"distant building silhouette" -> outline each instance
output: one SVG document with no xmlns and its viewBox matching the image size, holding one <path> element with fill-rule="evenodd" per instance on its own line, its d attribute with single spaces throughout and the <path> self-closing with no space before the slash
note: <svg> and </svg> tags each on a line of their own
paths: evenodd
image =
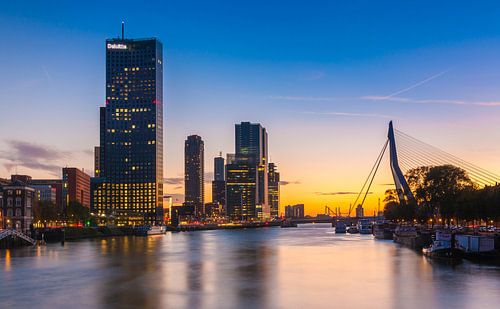
<svg viewBox="0 0 500 309">
<path fill-rule="evenodd" d="M 197 216 L 200 216 L 204 214 L 204 143 L 201 137 L 197 135 L 190 135 L 185 142 L 185 204 L 194 207 L 194 211 Z"/>
<path fill-rule="evenodd" d="M 359 217 L 364 217 L 364 210 L 362 206 L 360 205 L 358 205 L 356 209 L 356 217 L 361 218 Z"/>
<path fill-rule="evenodd" d="M 288 218 L 304 218 L 304 204 L 297 204 L 295 205 L 291 205 L 285 206 L 285 217 Z"/>
<path fill-rule="evenodd" d="M 280 175 L 275 164 L 273 163 L 269 163 L 268 174 L 268 185 L 269 199 L 270 215 L 272 218 L 280 216 L 279 215 L 280 190 Z"/>
<path fill-rule="evenodd" d="M 225 209 L 226 203 L 225 204 L 226 192 L 225 169 L 224 160 L 225 159 L 221 156 L 214 158 L 214 179 L 212 182 L 212 204 L 216 205 L 220 205 L 222 209 Z M 218 212 L 219 216 L 222 211 L 221 211 Z"/>
</svg>

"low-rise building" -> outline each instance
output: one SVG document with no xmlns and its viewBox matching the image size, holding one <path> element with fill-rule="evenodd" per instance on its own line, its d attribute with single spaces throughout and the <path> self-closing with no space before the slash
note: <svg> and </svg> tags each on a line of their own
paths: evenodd
<svg viewBox="0 0 500 309">
<path fill-rule="evenodd" d="M 29 232 L 33 219 L 33 212 L 32 210 L 35 197 L 35 190 L 23 182 L 16 179 L 9 184 L 2 187 L 3 198 L 2 199 L 2 205 L 3 228 L 15 229 L 27 233 Z"/>
<path fill-rule="evenodd" d="M 285 217 L 288 218 L 304 218 L 304 204 L 297 204 L 295 205 L 291 205 L 285 206 Z"/>
<path fill-rule="evenodd" d="M 57 197 L 57 193 L 56 195 L 57 189 L 49 185 L 31 185 L 29 186 L 36 190 L 36 197 L 38 201 L 46 202 L 50 202 L 56 205 Z"/>
</svg>

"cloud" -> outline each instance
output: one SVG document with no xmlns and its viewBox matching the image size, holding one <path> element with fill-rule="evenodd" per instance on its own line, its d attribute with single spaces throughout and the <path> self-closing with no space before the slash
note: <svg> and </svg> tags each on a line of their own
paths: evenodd
<svg viewBox="0 0 500 309">
<path fill-rule="evenodd" d="M 381 118 L 385 118 L 389 119 L 398 118 L 393 116 L 383 114 L 371 113 L 361 113 L 341 112 L 303 112 L 304 114 L 319 115 L 334 116 L 355 117 L 364 117 Z"/>
<path fill-rule="evenodd" d="M 71 156 L 70 152 L 58 150 L 52 147 L 23 141 L 11 140 L 6 141 L 8 151 L 4 151 L 0 152 L 0 159 L 5 160 L 4 167 L 9 171 L 13 170 L 16 167 L 24 167 L 29 169 L 42 170 L 54 175 L 60 175 L 62 166 L 58 161 L 65 159 Z"/>
<path fill-rule="evenodd" d="M 184 194 L 172 193 L 165 193 L 164 196 L 170 196 L 172 197 L 172 201 L 174 205 L 178 205 L 183 203 L 185 199 L 185 198 Z"/>
<path fill-rule="evenodd" d="M 372 96 L 364 96 L 359 99 L 374 101 L 385 101 L 403 103 L 428 104 L 442 104 L 463 105 L 476 106 L 493 107 L 500 106 L 500 101 L 467 101 L 463 100 L 441 99 L 415 99 L 403 97 L 393 97 L 387 98 L 389 97 L 370 95 Z"/>
<path fill-rule="evenodd" d="M 269 99 L 281 100 L 292 101 L 333 101 L 338 99 L 331 97 L 324 97 L 304 96 L 269 96 Z"/>
<path fill-rule="evenodd" d="M 359 192 L 345 191 L 339 191 L 337 192 L 315 192 L 316 195 L 354 195 L 359 194 Z M 373 192 L 368 192 L 368 194 L 373 194 Z"/>
<path fill-rule="evenodd" d="M 84 155 L 90 156 L 94 156 L 94 149 L 90 150 L 91 149 L 85 149 L 81 151 Z"/>
<path fill-rule="evenodd" d="M 169 185 L 183 185 L 184 183 L 184 177 L 173 177 L 171 178 L 164 178 L 163 183 Z"/>
<path fill-rule="evenodd" d="M 280 181 L 280 183 L 279 181 L 280 185 L 284 186 L 288 185 L 301 184 L 301 182 L 297 181 Z"/>
</svg>

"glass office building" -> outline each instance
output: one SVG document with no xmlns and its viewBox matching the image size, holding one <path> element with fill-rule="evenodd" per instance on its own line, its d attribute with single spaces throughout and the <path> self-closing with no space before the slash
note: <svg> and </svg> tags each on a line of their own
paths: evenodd
<svg viewBox="0 0 500 309">
<path fill-rule="evenodd" d="M 163 68 L 162 45 L 158 39 L 125 39 L 110 39 L 106 41 L 106 105 L 100 109 L 100 137 L 98 178 L 92 181 L 92 210 L 102 217 L 107 216 L 118 225 L 131 225 L 154 224 L 162 220 L 163 198 Z"/>
</svg>

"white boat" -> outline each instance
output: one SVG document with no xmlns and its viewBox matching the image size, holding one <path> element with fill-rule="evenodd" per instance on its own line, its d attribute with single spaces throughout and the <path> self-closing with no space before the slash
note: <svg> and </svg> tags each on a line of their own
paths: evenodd
<svg viewBox="0 0 500 309">
<path fill-rule="evenodd" d="M 450 258 L 454 257 L 452 247 L 452 236 L 451 232 L 447 231 L 436 231 L 435 239 L 432 244 L 428 247 L 422 249 L 423 254 L 429 257 Z"/>
<path fill-rule="evenodd" d="M 159 235 L 167 233 L 166 232 L 166 226 L 153 226 L 148 230 L 147 231 L 147 236 L 155 235 Z"/>
<path fill-rule="evenodd" d="M 369 220 L 367 219 L 360 219 L 358 222 L 357 227 L 358 229 L 360 234 L 372 234 L 372 227 Z"/>
<path fill-rule="evenodd" d="M 454 256 L 452 254 L 451 241 L 445 240 L 435 240 L 430 246 L 422 249 L 423 250 L 423 254 L 430 257 L 450 257 Z"/>
</svg>

